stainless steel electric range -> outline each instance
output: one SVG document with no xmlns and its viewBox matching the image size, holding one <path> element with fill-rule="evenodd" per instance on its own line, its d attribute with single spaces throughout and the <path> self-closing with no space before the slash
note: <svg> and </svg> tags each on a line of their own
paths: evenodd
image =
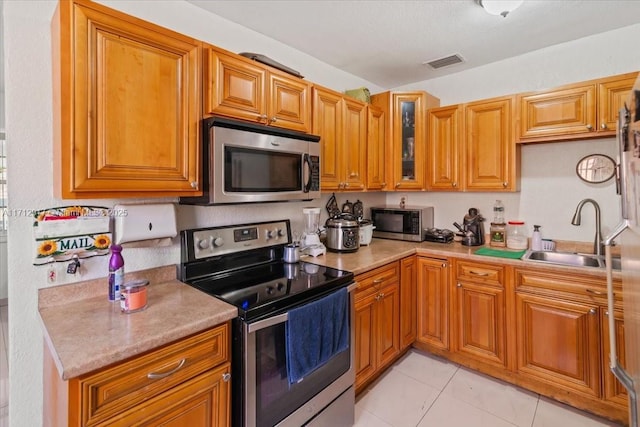
<svg viewBox="0 0 640 427">
<path fill-rule="evenodd" d="M 306 262 L 290 264 L 283 262 L 284 245 L 291 243 L 291 232 L 289 220 L 185 230 L 181 232 L 181 280 L 202 291 L 236 306 L 240 315 L 232 321 L 232 426 L 351 426 L 354 421 L 354 324 L 353 291 L 355 287 L 352 273 Z M 293 310 L 336 295 L 343 288 L 347 289 L 348 297 L 344 315 L 348 322 L 348 345 L 301 379 L 293 382 L 287 368 L 287 330 L 290 314 Z"/>
</svg>

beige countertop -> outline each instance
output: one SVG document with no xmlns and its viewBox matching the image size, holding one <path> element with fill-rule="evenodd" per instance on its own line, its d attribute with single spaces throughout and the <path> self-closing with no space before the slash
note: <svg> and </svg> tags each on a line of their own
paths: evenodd
<svg viewBox="0 0 640 427">
<path fill-rule="evenodd" d="M 361 247 L 354 253 L 338 253 L 328 252 L 324 255 L 313 257 L 305 256 L 301 260 L 340 269 L 351 271 L 356 275 L 386 264 L 414 254 L 436 257 L 451 257 L 523 267 L 527 267 L 560 273 L 575 273 L 586 274 L 606 278 L 606 272 L 603 268 L 589 267 L 575 267 L 515 259 L 478 255 L 474 254 L 481 246 L 470 247 L 462 245 L 458 242 L 444 243 L 420 242 L 411 242 L 374 238 L 370 245 Z M 572 251 L 576 250 L 583 251 L 582 247 L 564 246 L 562 250 Z M 613 278 L 621 277 L 620 271 L 614 271 Z"/>
<path fill-rule="evenodd" d="M 237 316 L 237 308 L 176 280 L 175 265 L 126 274 L 126 281 L 145 277 L 151 281 L 148 290 L 148 308 L 140 312 L 128 314 L 120 313 L 119 305 L 108 302 L 106 278 L 99 279 L 39 290 L 39 309 L 46 341 L 56 362 L 60 376 L 65 380 L 87 373 L 220 324 Z M 520 260 L 478 255 L 473 254 L 480 247 L 466 247 L 457 242 L 446 244 L 426 242 L 409 242 L 374 238 L 369 246 L 362 246 L 355 253 L 336 253 L 330 252 L 318 257 L 303 256 L 304 261 L 349 271 L 357 275 L 386 264 L 414 254 L 425 256 L 448 258 L 452 257 L 556 272 L 587 274 L 606 278 L 605 269 L 586 267 L 572 267 Z M 620 278 L 620 272 L 614 272 L 614 278 Z"/>
<path fill-rule="evenodd" d="M 67 380 L 153 349 L 225 322 L 237 316 L 237 309 L 233 306 L 206 294 L 177 280 L 175 265 L 126 274 L 125 281 L 141 278 L 150 279 L 147 308 L 140 312 L 125 314 L 120 312 L 119 304 L 109 302 L 107 298 L 107 279 L 99 279 L 39 290 L 39 311 L 45 338 L 62 379 Z"/>
</svg>

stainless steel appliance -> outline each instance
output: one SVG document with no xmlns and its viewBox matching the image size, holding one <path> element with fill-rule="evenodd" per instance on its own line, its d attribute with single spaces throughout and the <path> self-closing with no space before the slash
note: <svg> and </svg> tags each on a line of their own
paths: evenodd
<svg viewBox="0 0 640 427">
<path fill-rule="evenodd" d="M 203 197 L 181 197 L 179 203 L 205 205 L 287 201 L 316 199 L 320 197 L 320 154 L 319 137 L 312 135 L 218 117 L 214 117 L 203 120 Z"/>
<path fill-rule="evenodd" d="M 326 246 L 329 251 L 336 252 L 356 252 L 360 246 L 360 228 L 359 223 L 356 218 L 351 215 L 342 214 L 340 217 L 327 219 L 325 226 L 326 234 Z"/>
<path fill-rule="evenodd" d="M 353 327 L 354 323 L 353 294 L 355 287 L 352 273 L 305 262 L 287 263 L 283 261 L 285 246 L 291 243 L 291 233 L 289 220 L 188 230 L 181 231 L 181 279 L 192 286 L 236 306 L 240 315 L 232 321 L 232 425 L 253 427 L 318 425 L 351 426 L 354 421 L 355 394 L 354 345 Z M 349 320 L 347 348 L 333 355 L 324 363 L 299 381 L 291 383 L 287 368 L 288 358 L 287 354 L 289 319 L 296 309 L 334 295 L 344 289 L 348 289 L 348 301 L 342 309 Z"/>
<path fill-rule="evenodd" d="M 387 206 L 371 208 L 371 219 L 375 228 L 373 232 L 373 237 L 420 242 L 424 240 L 423 229 L 433 227 L 434 213 L 433 207 L 408 206 L 403 208 Z"/>
<path fill-rule="evenodd" d="M 640 102 L 640 77 L 636 82 L 631 93 L 630 111 L 626 108 L 620 110 L 618 122 L 617 142 L 619 149 L 618 182 L 621 195 L 621 222 L 611 234 L 604 239 L 605 249 L 605 260 L 607 275 L 608 313 L 614 313 L 614 299 L 612 273 L 612 259 L 611 248 L 616 238 L 621 237 L 621 260 L 624 302 L 624 335 L 625 367 L 619 365 L 617 340 L 618 336 L 615 324 L 615 316 L 608 315 L 610 344 L 610 352 L 609 359 L 611 371 L 627 390 L 629 395 L 629 426 L 635 427 L 639 425 L 638 413 L 640 409 L 637 396 L 640 380 L 640 270 L 638 266 L 640 262 Z"/>
</svg>

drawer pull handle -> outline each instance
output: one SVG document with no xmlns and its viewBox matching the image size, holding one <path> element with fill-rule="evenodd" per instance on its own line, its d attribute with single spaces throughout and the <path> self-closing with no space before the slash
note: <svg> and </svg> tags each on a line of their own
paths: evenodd
<svg viewBox="0 0 640 427">
<path fill-rule="evenodd" d="M 606 292 L 603 292 L 591 289 L 586 289 L 586 292 L 596 295 L 606 295 Z"/>
<path fill-rule="evenodd" d="M 383 278 L 380 278 L 373 280 L 373 284 L 379 284 L 383 282 L 384 282 L 385 279 Z"/>
<path fill-rule="evenodd" d="M 167 372 L 163 373 L 149 373 L 147 374 L 147 378 L 153 380 L 165 378 L 173 374 L 179 370 L 183 367 L 187 359 L 183 358 L 180 362 L 177 367 Z"/>
<path fill-rule="evenodd" d="M 489 273 L 485 272 L 477 272 L 473 270 L 469 270 L 470 274 L 476 275 L 479 276 L 489 276 Z"/>
</svg>

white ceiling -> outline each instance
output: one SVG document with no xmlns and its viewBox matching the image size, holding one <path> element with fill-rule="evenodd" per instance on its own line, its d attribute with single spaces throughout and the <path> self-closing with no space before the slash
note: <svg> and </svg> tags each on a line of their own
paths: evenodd
<svg viewBox="0 0 640 427">
<path fill-rule="evenodd" d="M 392 88 L 457 72 L 568 41 L 630 25 L 640 22 L 640 0 L 615 1 L 583 0 L 525 0 L 524 4 L 506 17 L 488 15 L 474 0 L 429 0 L 425 1 L 379 0 L 342 1 L 330 0 L 284 0 L 268 1 L 242 0 L 230 1 L 208 0 L 187 0 L 195 5 L 295 48 L 320 60 L 384 88 Z M 465 59 L 463 63 L 435 70 L 422 63 L 457 53 Z M 603 57 L 600 52 L 593 52 L 594 62 Z M 306 70 L 299 70 L 304 75 Z"/>
</svg>

